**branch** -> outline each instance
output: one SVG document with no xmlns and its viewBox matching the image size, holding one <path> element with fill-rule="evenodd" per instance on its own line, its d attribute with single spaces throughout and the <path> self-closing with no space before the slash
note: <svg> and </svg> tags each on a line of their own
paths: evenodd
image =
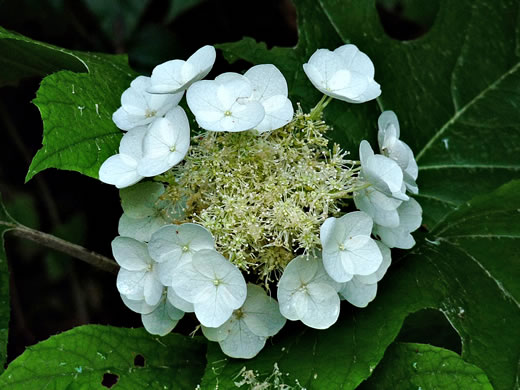
<svg viewBox="0 0 520 390">
<path fill-rule="evenodd" d="M 119 266 L 116 262 L 109 258 L 89 250 L 83 247 L 64 240 L 54 236 L 19 224 L 12 223 L 7 223 L 0 221 L 0 225 L 9 226 L 10 230 L 16 236 L 30 240 L 47 247 L 69 255 L 85 262 L 104 271 L 117 274 Z"/>
</svg>

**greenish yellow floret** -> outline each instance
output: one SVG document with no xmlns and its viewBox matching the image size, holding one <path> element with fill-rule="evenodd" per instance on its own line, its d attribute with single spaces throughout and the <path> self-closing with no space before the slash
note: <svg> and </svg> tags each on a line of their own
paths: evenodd
<svg viewBox="0 0 520 390">
<path fill-rule="evenodd" d="M 158 179 L 169 183 L 163 198 L 175 204 L 183 203 L 185 209 L 183 218 L 171 221 L 175 223 L 194 222 L 206 227 L 215 237 L 217 249 L 241 269 L 253 274 L 267 282 L 279 276 L 289 261 L 299 254 L 320 248 L 319 231 L 321 225 L 328 217 L 337 215 L 351 196 L 358 182 L 359 163 L 347 159 L 347 153 L 336 144 L 329 148 L 329 141 L 324 135 L 331 129 L 321 118 L 312 119 L 299 108 L 292 122 L 280 129 L 260 135 L 251 132 L 231 133 L 206 132 L 192 139 L 192 144 L 183 164 L 176 167 Z"/>
</svg>

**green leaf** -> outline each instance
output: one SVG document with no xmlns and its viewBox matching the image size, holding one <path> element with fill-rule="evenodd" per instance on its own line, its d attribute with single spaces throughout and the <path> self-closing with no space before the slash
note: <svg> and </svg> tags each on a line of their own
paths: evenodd
<svg viewBox="0 0 520 390">
<path fill-rule="evenodd" d="M 462 207 L 443 222 L 444 228 L 436 230 L 403 259 L 392 266 L 389 273 L 380 284 L 377 298 L 365 309 L 348 311 L 348 306 L 344 303 L 339 323 L 325 331 L 321 331 L 299 328 L 286 331 L 279 336 L 254 359 L 245 362 L 227 358 L 215 347 L 209 348 L 208 365 L 203 382 L 203 389 L 212 389 L 218 381 L 220 389 L 233 389 L 233 379 L 244 366 L 262 373 L 271 372 L 275 362 L 293 385 L 296 378 L 306 389 L 354 389 L 369 376 L 383 356 L 385 350 L 394 340 L 407 316 L 423 308 L 436 308 L 444 314 L 461 337 L 463 359 L 483 369 L 496 390 L 513 389 L 519 382 L 518 374 L 520 342 L 520 299 L 517 282 L 520 276 L 520 227 L 518 220 L 520 205 L 520 181 L 514 181 L 489 194 L 476 198 Z"/>
<path fill-rule="evenodd" d="M 78 327 L 50 338 L 28 349 L 11 364 L 0 378 L 0 389 L 41 389 L 45 388 L 60 389 L 107 389 L 101 384 L 106 374 L 111 374 L 113 379 L 117 379 L 116 389 L 194 389 L 203 371 L 204 361 L 200 357 L 205 353 L 206 344 L 199 339 L 193 339 L 176 334 L 171 334 L 165 337 L 159 337 L 148 334 L 144 329 L 130 329 L 96 325 L 87 325 Z"/>
<path fill-rule="evenodd" d="M 432 389 L 455 390 L 463 389 L 480 390 L 494 390 L 483 371 L 474 365 L 467 363 L 457 354 L 451 351 L 429 345 L 409 343 L 396 343 L 389 347 L 382 361 L 368 381 L 359 388 L 365 390 L 375 389 Z"/>
<path fill-rule="evenodd" d="M 382 108 L 395 110 L 401 124 L 401 136 L 414 150 L 420 167 L 419 182 L 419 199 L 424 209 L 424 223 L 431 228 L 444 216 L 475 195 L 492 190 L 514 178 L 520 178 L 520 109 L 520 69 L 518 40 L 519 2 L 512 0 L 483 0 L 441 1 L 438 14 L 430 31 L 418 40 L 402 42 L 388 38 L 381 26 L 374 1 L 340 0 L 297 0 L 300 40 L 295 48 L 274 48 L 270 50 L 250 39 L 219 46 L 230 60 L 241 58 L 254 63 L 270 62 L 280 67 L 289 82 L 292 96 L 307 109 L 319 99 L 300 68 L 316 48 L 322 47 L 333 49 L 343 43 L 354 43 L 374 61 L 376 72 L 376 79 L 382 86 L 382 94 L 378 101 Z M 334 101 L 326 110 L 326 120 L 335 127 L 334 139 L 356 154 L 360 139 L 374 140 L 378 111 L 374 102 L 357 106 Z"/>
<path fill-rule="evenodd" d="M 0 196 L 0 373 L 4 372 L 4 365 L 6 361 L 7 353 L 7 345 L 9 325 L 10 315 L 9 279 L 9 275 L 7 259 L 4 246 L 4 234 L 16 227 L 17 223 L 8 213 L 3 204 L 1 194 Z"/>
<path fill-rule="evenodd" d="M 43 146 L 34 157 L 26 177 L 27 182 L 37 173 L 48 168 L 54 168 L 76 171 L 97 179 L 100 165 L 110 156 L 117 153 L 122 134 L 112 121 L 112 114 L 120 105 L 120 98 L 122 93 L 137 75 L 128 65 L 127 57 L 123 55 L 113 55 L 72 51 L 59 48 L 33 40 L 0 28 L 0 50 L 3 54 L 0 63 L 0 87 L 5 73 L 7 80 L 14 80 L 23 76 L 45 75 L 61 69 L 67 69 L 45 77 L 33 102 L 39 108 L 44 125 Z"/>
<path fill-rule="evenodd" d="M 73 53 L 61 48 L 48 44 L 32 40 L 19 34 L 0 28 L 0 64 L 0 87 L 7 85 L 16 85 L 19 80 L 24 78 L 36 76 L 45 76 L 59 70 L 66 69 L 77 72 L 86 72 L 88 68 L 82 59 Z"/>
<path fill-rule="evenodd" d="M 40 110 L 44 125 L 43 148 L 38 151 L 31 164 L 25 180 L 29 180 L 37 173 L 48 168 L 56 168 L 77 171 L 91 177 L 97 178 L 100 165 L 110 156 L 117 153 L 122 133 L 112 121 L 112 114 L 120 105 L 120 96 L 136 75 L 128 66 L 126 56 L 117 56 L 104 54 L 78 53 L 88 66 L 89 72 L 80 74 L 67 71 L 61 71 L 46 77 L 42 82 L 33 102 Z"/>
</svg>

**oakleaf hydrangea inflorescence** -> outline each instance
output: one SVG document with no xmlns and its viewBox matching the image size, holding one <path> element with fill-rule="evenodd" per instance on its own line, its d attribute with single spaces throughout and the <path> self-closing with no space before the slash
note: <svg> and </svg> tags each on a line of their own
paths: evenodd
<svg viewBox="0 0 520 390">
<path fill-rule="evenodd" d="M 113 115 L 114 123 L 125 132 L 118 153 L 106 160 L 99 170 L 100 180 L 118 187 L 124 212 L 119 222 L 119 236 L 112 241 L 113 254 L 120 267 L 116 285 L 125 305 L 142 316 L 143 325 L 151 334 L 164 335 L 170 332 L 185 313 L 194 313 L 207 339 L 219 343 L 224 353 L 235 358 L 252 358 L 261 351 L 268 338 L 278 333 L 287 320 L 300 321 L 311 328 L 326 329 L 337 321 L 343 299 L 358 307 L 365 307 L 376 297 L 377 285 L 391 264 L 391 248 L 410 249 L 415 243 L 411 233 L 421 225 L 422 207 L 406 193 L 417 194 L 417 166 L 412 150 L 400 138 L 400 126 L 395 112 L 385 110 L 377 120 L 379 155 L 366 140 L 359 145 L 360 161 L 351 159 L 349 153 L 328 139 L 331 128 L 323 119 L 323 111 L 333 98 L 352 103 L 362 103 L 376 98 L 381 92 L 371 60 L 354 45 L 348 44 L 331 51 L 318 49 L 303 67 L 312 84 L 325 95 L 309 113 L 304 112 L 299 104 L 294 108 L 284 75 L 272 64 L 256 65 L 243 74 L 227 72 L 205 81 L 216 59 L 214 47 L 204 46 L 186 60 L 173 60 L 157 66 L 150 77 L 139 76 L 122 95 L 121 106 Z M 179 104 L 185 92 L 193 123 Z"/>
</svg>

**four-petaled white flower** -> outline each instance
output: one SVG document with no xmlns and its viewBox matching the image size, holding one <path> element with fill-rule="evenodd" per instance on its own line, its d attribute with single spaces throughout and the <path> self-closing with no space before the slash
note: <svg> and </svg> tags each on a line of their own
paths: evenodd
<svg viewBox="0 0 520 390">
<path fill-rule="evenodd" d="M 240 308 L 246 299 L 247 291 L 246 283 L 240 270 L 215 250 L 203 249 L 194 253 L 191 262 L 185 263 L 177 268 L 172 279 L 172 286 L 178 296 L 189 302 L 193 303 L 195 315 L 202 325 L 209 327 L 218 327 L 230 318 L 234 310 Z"/>
<path fill-rule="evenodd" d="M 251 83 L 253 90 L 249 99 L 261 103 L 265 111 L 265 115 L 262 121 L 254 127 L 259 133 L 261 133 L 277 129 L 287 124 L 292 120 L 294 112 L 292 104 L 288 97 L 288 89 L 286 80 L 280 71 L 273 64 L 264 64 L 251 67 L 244 75 Z"/>
<path fill-rule="evenodd" d="M 143 242 L 148 242 L 154 232 L 167 223 L 162 214 L 161 205 L 159 198 L 165 191 L 163 183 L 154 182 L 144 182 L 120 190 L 121 204 L 124 212 L 119 221 L 118 230 L 120 236 L 130 237 Z"/>
<path fill-rule="evenodd" d="M 118 274 L 116 284 L 119 292 L 127 298 L 135 301 L 144 300 L 147 305 L 154 306 L 160 301 L 163 291 L 163 286 L 158 277 L 156 263 L 148 254 L 147 245 L 134 239 L 127 237 L 116 237 L 112 242 L 112 249 L 114 258 L 121 267 Z"/>
<path fill-rule="evenodd" d="M 418 176 L 418 168 L 412 149 L 404 142 L 399 140 L 400 134 L 400 126 L 396 114 L 392 111 L 384 111 L 380 116 L 378 120 L 378 141 L 381 153 L 397 162 L 403 172 L 403 180 L 408 190 L 414 194 L 418 194 L 418 188 L 415 182 Z"/>
<path fill-rule="evenodd" d="M 399 217 L 400 223 L 398 227 L 389 228 L 384 226 L 374 225 L 373 233 L 380 238 L 384 244 L 391 248 L 410 249 L 415 245 L 415 241 L 411 233 L 420 227 L 422 220 L 422 209 L 418 202 L 411 198 L 407 201 L 402 203 L 397 210 Z"/>
<path fill-rule="evenodd" d="M 146 91 L 157 94 L 170 94 L 182 92 L 195 82 L 205 77 L 211 69 L 215 61 L 216 53 L 213 46 L 206 45 L 199 49 L 185 61 L 177 59 L 168 61 L 157 66 L 153 69 L 151 77 L 151 85 Z"/>
<path fill-rule="evenodd" d="M 186 223 L 179 225 L 167 225 L 162 227 L 152 234 L 148 247 L 150 255 L 159 264 L 157 265 L 159 277 L 162 282 L 166 287 L 172 285 L 172 277 L 176 273 L 178 268 L 187 263 L 191 263 L 194 252 L 204 249 L 214 249 L 215 245 L 214 239 L 210 232 L 200 225 L 192 223 Z"/>
<path fill-rule="evenodd" d="M 165 172 L 183 160 L 188 151 L 190 144 L 190 129 L 188 119 L 183 109 L 179 105 L 170 111 L 164 118 L 157 119 L 150 127 L 144 137 L 142 146 L 143 150 L 142 158 L 138 164 L 137 169 L 139 174 L 146 177 L 151 177 Z"/>
<path fill-rule="evenodd" d="M 240 309 L 235 310 L 230 318 L 218 328 L 201 327 L 204 334 L 209 340 L 219 342 L 223 352 L 227 355 L 234 358 L 251 358 L 257 355 L 264 346 L 268 337 L 273 336 L 279 332 L 285 324 L 286 320 L 280 313 L 278 303 L 273 299 L 269 297 L 261 287 L 251 284 L 247 284 L 247 297 L 245 302 Z"/>
<path fill-rule="evenodd" d="M 119 154 L 113 155 L 103 162 L 99 171 L 99 178 L 102 182 L 115 185 L 118 188 L 124 188 L 132 185 L 143 179 L 143 176 L 138 173 L 137 168 L 142 156 L 142 142 L 147 130 L 147 127 L 137 127 L 127 132 L 120 141 Z"/>
<path fill-rule="evenodd" d="M 135 127 L 147 125 L 154 121 L 155 119 L 163 116 L 170 110 L 179 103 L 184 93 L 163 95 L 151 94 L 146 91 L 151 85 L 151 77 L 139 76 L 132 81 L 129 88 L 122 93 L 121 100 L 122 106 L 113 114 L 112 118 L 115 124 L 122 130 L 129 130 Z"/>
<path fill-rule="evenodd" d="M 289 263 L 279 281 L 277 294 L 281 314 L 288 319 L 294 321 L 299 320 L 308 326 L 317 329 L 326 329 L 337 321 L 340 309 L 340 300 L 338 294 L 341 285 L 333 281 L 324 269 L 319 253 L 298 256 Z"/>
<path fill-rule="evenodd" d="M 361 163 L 361 174 L 362 178 L 377 190 L 388 196 L 401 200 L 408 200 L 409 198 L 405 193 L 406 187 L 403 181 L 403 172 L 397 162 L 385 156 L 374 153 L 369 143 L 364 139 L 360 144 L 359 151 Z"/>
<path fill-rule="evenodd" d="M 340 283 L 350 281 L 354 275 L 368 275 L 376 271 L 382 262 L 382 255 L 375 241 L 370 237 L 373 226 L 373 221 L 367 214 L 361 211 L 357 211 L 346 214 L 340 218 L 329 217 L 323 224 L 320 229 L 320 238 L 323 250 L 323 261 L 325 269 L 332 279 Z"/>
<path fill-rule="evenodd" d="M 265 116 L 265 111 L 263 105 L 258 101 L 250 99 L 253 92 L 253 87 L 249 79 L 239 74 L 230 72 L 221 74 L 214 80 L 202 80 L 195 83 L 188 89 L 186 97 L 189 108 L 194 115 L 199 126 L 206 130 L 215 131 L 239 132 L 252 129 L 261 123 Z"/>
<path fill-rule="evenodd" d="M 351 103 L 361 103 L 377 98 L 381 93 L 380 85 L 374 81 L 374 67 L 369 57 L 358 49 L 355 45 L 347 44 L 336 49 L 332 52 L 326 49 L 318 49 L 303 66 L 304 71 L 311 82 L 316 88 L 326 95 Z"/>
<path fill-rule="evenodd" d="M 376 242 L 381 252 L 383 259 L 380 266 L 374 273 L 367 275 L 356 275 L 349 281 L 344 284 L 339 292 L 340 296 L 345 299 L 353 305 L 359 307 L 366 307 L 375 297 L 377 293 L 377 283 L 382 279 L 391 263 L 391 253 L 389 248 L 377 240 Z"/>
</svg>

